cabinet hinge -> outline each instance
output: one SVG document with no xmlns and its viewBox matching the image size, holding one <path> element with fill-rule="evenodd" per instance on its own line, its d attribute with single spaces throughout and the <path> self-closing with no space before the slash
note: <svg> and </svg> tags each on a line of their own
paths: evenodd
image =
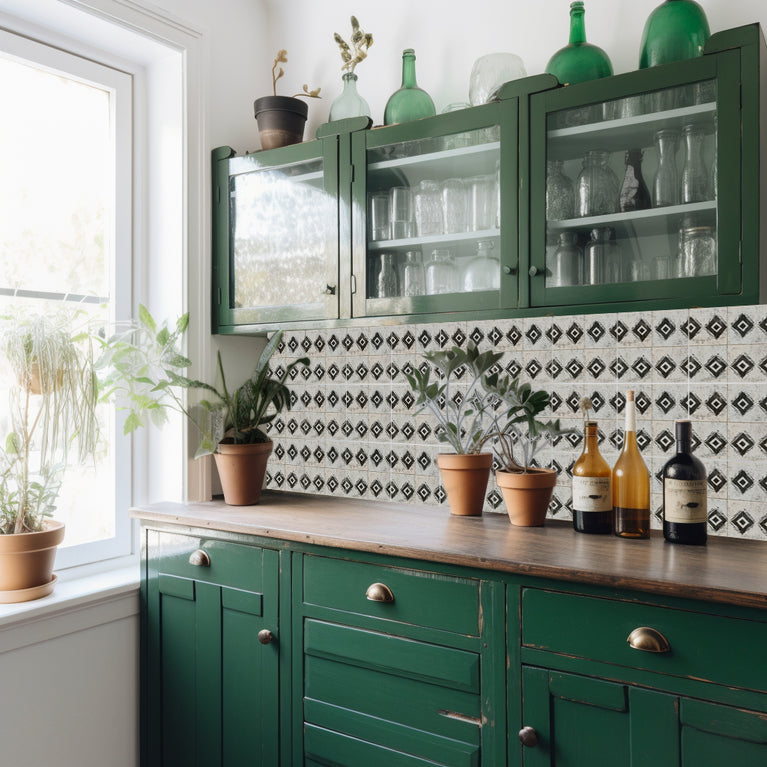
<svg viewBox="0 0 767 767">
<path fill-rule="evenodd" d="M 350 278 L 351 282 L 351 293 L 352 295 L 356 294 L 357 286 L 356 281 L 356 277 L 353 273 Z"/>
<path fill-rule="evenodd" d="M 351 174 L 350 179 L 351 183 L 355 183 L 355 166 L 353 163 L 351 166 Z"/>
</svg>

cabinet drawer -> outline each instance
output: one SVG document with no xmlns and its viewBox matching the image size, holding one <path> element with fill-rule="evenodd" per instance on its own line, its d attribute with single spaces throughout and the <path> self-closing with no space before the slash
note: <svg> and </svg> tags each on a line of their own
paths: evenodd
<svg viewBox="0 0 767 767">
<path fill-rule="evenodd" d="M 346 612 L 421 626 L 477 637 L 480 631 L 479 582 L 440 574 L 311 556 L 305 556 L 304 561 L 303 600 L 305 604 L 326 607 Z M 367 596 L 369 588 L 376 583 L 385 585 L 391 593 L 392 601 L 374 601 Z"/>
<path fill-rule="evenodd" d="M 665 607 L 532 589 L 524 589 L 522 606 L 522 641 L 523 647 L 638 669 L 752 690 L 767 691 L 767 667 L 760 659 L 767 644 L 767 624 L 763 623 Z M 633 649 L 627 641 L 630 633 L 640 627 L 648 627 L 661 633 L 668 642 L 669 650 L 664 653 Z"/>
<path fill-rule="evenodd" d="M 146 535 L 152 567 L 158 574 L 176 576 L 250 591 L 263 592 L 263 550 L 255 547 L 213 539 L 148 530 Z"/>
</svg>

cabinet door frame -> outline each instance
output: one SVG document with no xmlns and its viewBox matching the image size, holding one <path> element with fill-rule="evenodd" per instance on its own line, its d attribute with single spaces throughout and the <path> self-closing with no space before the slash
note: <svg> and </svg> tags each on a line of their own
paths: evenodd
<svg viewBox="0 0 767 767">
<path fill-rule="evenodd" d="M 581 310 L 636 307 L 649 308 L 672 305 L 689 306 L 701 301 L 707 304 L 725 304 L 747 292 L 752 292 L 756 302 L 758 293 L 756 284 L 743 285 L 741 254 L 741 231 L 742 161 L 741 131 L 742 121 L 740 97 L 741 75 L 740 51 L 736 49 L 709 54 L 698 58 L 543 92 L 532 96 L 530 102 L 530 235 L 529 262 L 520 266 L 529 276 L 530 307 L 577 307 Z M 718 269 L 716 275 L 681 279 L 652 280 L 614 284 L 550 288 L 546 286 L 546 225 L 545 210 L 547 115 L 560 110 L 602 102 L 712 79 L 717 81 L 716 112 L 718 119 L 718 143 L 717 160 L 718 188 L 727 190 L 727 195 L 718 195 L 717 204 Z"/>
</svg>

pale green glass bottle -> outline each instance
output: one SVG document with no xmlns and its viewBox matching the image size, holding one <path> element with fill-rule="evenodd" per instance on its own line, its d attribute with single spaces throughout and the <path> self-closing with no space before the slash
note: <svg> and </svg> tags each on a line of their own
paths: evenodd
<svg viewBox="0 0 767 767">
<path fill-rule="evenodd" d="M 710 35 L 708 20 L 702 7 L 693 0 L 667 0 L 651 13 L 646 22 L 643 32 L 640 50 L 639 67 L 644 68 L 696 57 L 702 55 L 704 46 Z"/>
<path fill-rule="evenodd" d="M 571 22 L 569 44 L 555 53 L 549 61 L 546 67 L 546 72 L 555 75 L 561 84 L 573 84 L 612 75 L 613 69 L 610 59 L 604 50 L 596 46 L 586 42 L 585 25 L 585 13 L 584 4 L 581 0 L 577 0 L 570 5 L 570 16 Z"/>
<path fill-rule="evenodd" d="M 433 101 L 427 92 L 417 86 L 416 82 L 415 65 L 415 53 L 413 49 L 404 49 L 402 57 L 402 85 L 388 100 L 385 108 L 384 119 L 384 124 L 388 125 L 435 115 L 436 109 Z"/>
<path fill-rule="evenodd" d="M 371 116 L 371 111 L 367 102 L 359 93 L 357 89 L 357 75 L 352 72 L 347 72 L 342 75 L 343 85 L 343 91 L 332 103 L 330 109 L 329 118 L 331 121 L 360 116 Z"/>
</svg>

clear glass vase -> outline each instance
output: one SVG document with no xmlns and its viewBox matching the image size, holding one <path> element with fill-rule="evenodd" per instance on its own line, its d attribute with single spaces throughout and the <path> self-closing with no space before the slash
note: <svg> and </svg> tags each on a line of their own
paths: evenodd
<svg viewBox="0 0 767 767">
<path fill-rule="evenodd" d="M 703 157 L 703 146 L 705 135 L 702 130 L 693 125 L 686 125 L 682 131 L 685 152 L 682 174 L 681 197 L 682 203 L 702 202 L 708 199 L 708 176 Z"/>
<path fill-rule="evenodd" d="M 582 217 L 612 214 L 618 211 L 619 203 L 619 183 L 617 177 L 608 164 L 610 157 L 609 151 L 593 150 L 586 153 L 583 163 L 583 168 L 578 178 L 576 197 L 576 215 Z"/>
<path fill-rule="evenodd" d="M 343 82 L 343 88 L 342 92 L 332 103 L 330 109 L 329 120 L 332 121 L 360 116 L 371 116 L 371 110 L 366 100 L 358 93 L 357 86 L 357 75 L 352 72 L 348 72 L 343 74 L 342 78 Z"/>
<path fill-rule="evenodd" d="M 465 291 L 469 292 L 491 290 L 498 290 L 500 286 L 500 268 L 499 261 L 493 254 L 493 242 L 489 240 L 480 240 L 477 246 L 477 255 L 466 267 L 463 277 L 463 286 Z"/>
<path fill-rule="evenodd" d="M 676 154 L 678 145 L 679 135 L 677 131 L 665 129 L 655 132 L 655 142 L 658 154 L 658 166 L 653 186 L 654 198 L 654 207 L 665 207 L 679 204 L 680 198 L 680 191 L 679 176 L 676 161 Z"/>
</svg>

